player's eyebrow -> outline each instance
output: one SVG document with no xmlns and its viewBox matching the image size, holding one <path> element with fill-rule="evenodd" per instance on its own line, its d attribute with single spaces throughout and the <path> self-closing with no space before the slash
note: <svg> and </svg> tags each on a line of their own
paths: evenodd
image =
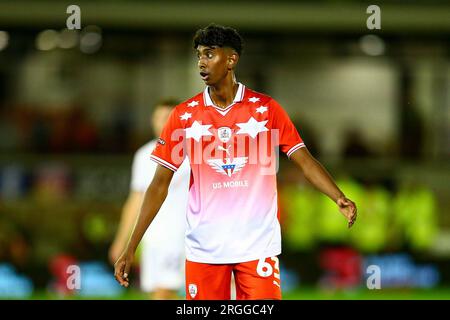
<svg viewBox="0 0 450 320">
<path fill-rule="evenodd" d="M 206 52 L 212 51 L 218 48 L 218 46 L 204 46 L 204 48 L 202 49 L 198 49 L 197 47 L 197 53 Z"/>
</svg>

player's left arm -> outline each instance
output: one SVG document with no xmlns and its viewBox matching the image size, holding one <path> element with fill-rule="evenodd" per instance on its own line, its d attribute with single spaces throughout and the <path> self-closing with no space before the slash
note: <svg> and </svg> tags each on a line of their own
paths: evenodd
<svg viewBox="0 0 450 320">
<path fill-rule="evenodd" d="M 348 221 L 348 227 L 350 228 L 355 222 L 357 215 L 357 208 L 354 202 L 347 198 L 344 194 L 338 187 L 331 176 L 327 171 L 310 153 L 306 147 L 304 147 L 297 150 L 290 155 L 290 159 L 301 169 L 306 179 L 319 190 L 333 200 L 338 206 L 340 212 L 345 216 Z"/>
</svg>

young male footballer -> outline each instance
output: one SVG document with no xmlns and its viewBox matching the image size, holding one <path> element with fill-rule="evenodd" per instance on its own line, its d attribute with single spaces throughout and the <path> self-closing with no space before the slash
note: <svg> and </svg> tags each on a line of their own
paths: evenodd
<svg viewBox="0 0 450 320">
<path fill-rule="evenodd" d="M 152 182 L 146 191 L 138 219 L 126 248 L 115 264 L 115 277 L 121 285 L 128 286 L 130 269 L 136 247 L 166 197 L 172 177 L 187 155 L 191 168 L 187 215 L 186 246 L 186 299 L 208 299 L 223 300 L 230 299 L 230 278 L 234 275 L 237 299 L 281 299 L 281 288 L 278 256 L 281 252 L 281 238 L 276 177 L 277 150 L 281 150 L 298 166 L 310 183 L 330 198 L 347 220 L 350 228 L 357 217 L 356 205 L 346 197 L 320 163 L 312 157 L 286 112 L 272 97 L 250 90 L 236 80 L 235 69 L 242 53 L 243 41 L 237 31 L 231 28 L 212 24 L 196 32 L 193 43 L 198 57 L 199 74 L 206 85 L 204 91 L 178 105 L 172 113 L 151 156 L 153 160 L 159 164 Z"/>
</svg>

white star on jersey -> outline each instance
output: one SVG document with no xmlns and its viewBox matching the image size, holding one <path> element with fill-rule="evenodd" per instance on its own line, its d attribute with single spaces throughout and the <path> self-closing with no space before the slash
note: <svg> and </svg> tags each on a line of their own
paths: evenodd
<svg viewBox="0 0 450 320">
<path fill-rule="evenodd" d="M 248 99 L 250 100 L 249 101 L 253 103 L 255 103 L 259 101 L 261 99 L 256 97 L 252 97 Z"/>
<path fill-rule="evenodd" d="M 265 126 L 265 124 L 269 121 L 267 120 L 259 122 L 252 117 L 245 123 L 236 123 L 236 125 L 240 128 L 239 131 L 235 134 L 247 134 L 254 138 L 256 137 L 258 133 L 263 132 L 268 130 Z"/>
<path fill-rule="evenodd" d="M 209 130 L 209 128 L 213 125 L 203 125 L 198 122 L 199 121 L 194 121 L 194 122 L 191 127 L 185 129 L 186 135 L 186 139 L 191 138 L 195 139 L 198 142 L 202 136 L 211 136 L 212 134 Z"/>
<path fill-rule="evenodd" d="M 183 120 L 187 120 L 192 117 L 192 114 L 187 112 L 184 113 L 184 114 L 180 116 L 180 119 Z"/>
<path fill-rule="evenodd" d="M 189 107 L 194 107 L 198 105 L 199 104 L 198 101 L 193 101 L 189 103 L 188 106 Z"/>
<path fill-rule="evenodd" d="M 260 107 L 256 109 L 256 110 L 257 113 L 261 113 L 262 114 L 268 110 L 268 107 L 264 106 L 260 106 Z"/>
</svg>

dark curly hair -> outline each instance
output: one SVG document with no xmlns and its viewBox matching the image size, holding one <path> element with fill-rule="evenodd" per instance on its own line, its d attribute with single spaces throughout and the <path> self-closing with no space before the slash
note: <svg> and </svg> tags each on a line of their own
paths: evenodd
<svg viewBox="0 0 450 320">
<path fill-rule="evenodd" d="M 229 47 L 233 49 L 240 55 L 241 55 L 243 48 L 243 39 L 236 30 L 232 28 L 219 25 L 212 23 L 206 27 L 198 30 L 197 31 L 193 39 L 194 50 L 200 45 L 211 47 L 213 46 L 224 47 Z"/>
</svg>

